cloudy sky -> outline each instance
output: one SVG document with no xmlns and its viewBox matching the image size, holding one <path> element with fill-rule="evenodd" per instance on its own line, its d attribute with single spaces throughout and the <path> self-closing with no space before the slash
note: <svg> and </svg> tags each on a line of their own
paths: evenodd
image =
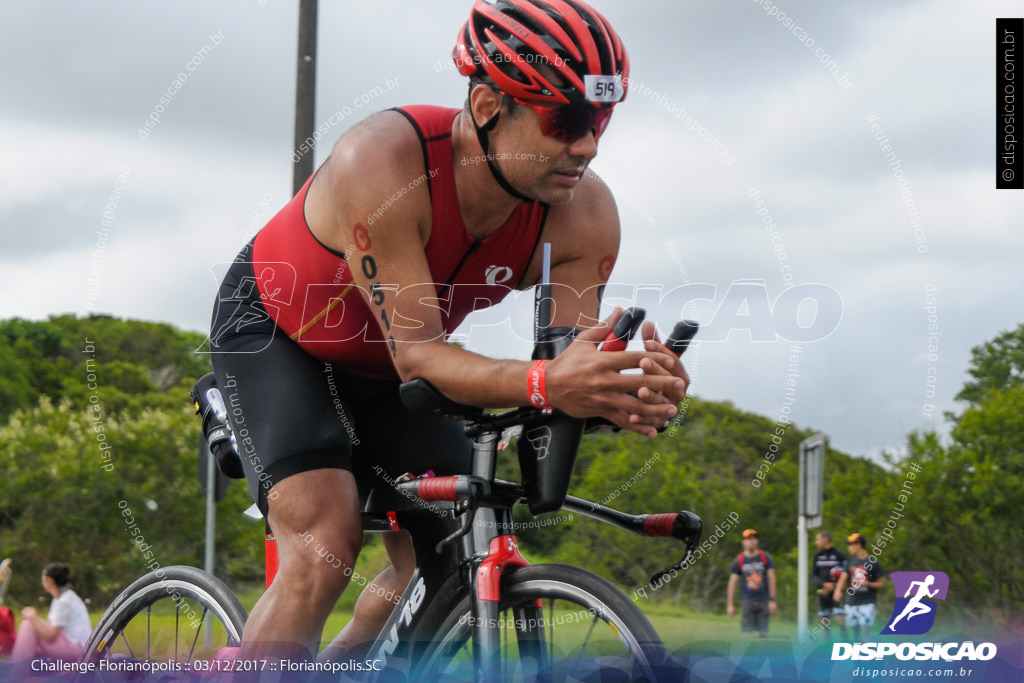
<svg viewBox="0 0 1024 683">
<path fill-rule="evenodd" d="M 685 314 L 706 325 L 690 360 L 694 393 L 776 418 L 785 394 L 792 340 L 804 339 L 797 361 L 795 422 L 827 432 L 835 447 L 864 456 L 899 447 L 910 429 L 946 427 L 922 413 L 956 409 L 952 399 L 964 381 L 970 348 L 1021 322 L 1023 239 L 1020 229 L 1024 193 L 994 190 L 995 17 L 1019 15 L 1019 2 L 784 2 L 774 7 L 763 1 L 603 0 L 596 5 L 616 26 L 631 53 L 633 91 L 618 109 L 593 166 L 618 196 L 624 242 L 606 304 L 638 298 L 663 327 Z M 206 331 L 219 272 L 240 248 L 263 206 L 274 212 L 290 198 L 297 1 L 151 3 L 16 1 L 0 4 L 0 266 L 0 318 L 87 312 L 91 285 L 97 311 Z M 318 164 L 339 134 L 374 110 L 415 102 L 461 106 L 466 87 L 447 59 L 471 2 L 326 1 L 320 5 L 317 120 L 351 109 L 317 152 Z M 528 309 L 514 303 L 467 329 L 471 348 L 493 355 L 526 357 L 530 347 L 499 320 L 530 315 Z M 110 230 L 98 234 L 112 195 L 117 195 Z M 929 351 L 929 313 L 939 333 Z M 382 91 L 365 105 L 353 105 L 380 85 Z M 143 127 L 159 104 L 159 122 Z M 173 82 L 193 62 L 184 84 Z M 925 399 L 930 376 L 936 398 Z"/>
</svg>

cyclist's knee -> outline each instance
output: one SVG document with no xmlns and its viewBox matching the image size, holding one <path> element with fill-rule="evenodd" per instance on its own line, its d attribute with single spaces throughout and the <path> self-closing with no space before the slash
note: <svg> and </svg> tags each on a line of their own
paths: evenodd
<svg viewBox="0 0 1024 683">
<path fill-rule="evenodd" d="M 285 583 L 296 587 L 313 602 L 334 601 L 342 592 L 353 576 L 355 564 L 361 548 L 360 539 L 347 539 L 326 531 L 319 538 L 313 531 L 298 537 L 298 545 L 292 544 L 291 552 L 286 553 L 282 551 L 279 578 Z"/>
<path fill-rule="evenodd" d="M 286 549 L 281 549 L 289 561 L 294 560 L 304 571 L 331 575 L 338 570 L 353 566 L 361 550 L 362 544 L 362 534 L 361 527 L 353 528 L 349 525 L 335 521 L 335 524 L 322 523 L 303 531 L 287 532 L 291 537 Z"/>
</svg>

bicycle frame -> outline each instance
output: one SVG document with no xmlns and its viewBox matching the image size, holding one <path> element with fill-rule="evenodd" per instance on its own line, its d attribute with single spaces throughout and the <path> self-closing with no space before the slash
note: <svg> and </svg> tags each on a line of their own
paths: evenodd
<svg viewBox="0 0 1024 683">
<path fill-rule="evenodd" d="M 419 479 L 395 485 L 405 496 L 379 486 L 370 494 L 363 517 L 364 531 L 408 530 L 412 538 L 418 564 L 403 594 L 367 656 L 386 665 L 401 661 L 412 670 L 430 643 L 412 643 L 412 633 L 435 632 L 468 593 L 472 607 L 473 649 L 474 668 L 485 680 L 494 680 L 500 671 L 500 632 L 498 625 L 501 574 L 529 564 L 519 552 L 512 522 L 512 507 L 526 497 L 521 485 L 494 480 L 498 443 L 504 428 L 520 423 L 532 410 L 522 409 L 487 418 L 467 427 L 467 433 L 474 438 L 471 475 Z M 683 560 L 656 575 L 652 580 L 686 563 L 701 537 L 700 518 L 690 513 L 629 515 L 577 497 L 567 496 L 563 508 L 645 536 L 675 536 L 688 544 Z M 520 651 L 529 650 L 531 639 L 543 642 L 543 621 L 529 611 L 542 609 L 538 606 L 520 609 L 515 621 L 542 625 L 520 642 Z M 422 501 L 441 501 L 444 517 L 423 508 Z M 543 666 L 545 651 L 541 646 L 529 652 Z"/>
<path fill-rule="evenodd" d="M 522 496 L 522 491 L 510 490 L 499 496 L 498 505 L 459 510 L 465 503 L 444 498 L 456 498 L 453 477 L 411 481 L 397 486 L 418 489 L 425 482 L 433 491 L 412 493 L 422 500 L 440 501 L 449 516 L 440 517 L 407 499 L 392 508 L 387 500 L 378 502 L 380 488 L 371 493 L 364 516 L 364 529 L 377 531 L 407 529 L 411 535 L 417 559 L 417 566 L 406 589 L 367 656 L 386 665 L 403 660 L 413 665 L 428 643 L 411 643 L 411 635 L 425 626 L 438 626 L 469 590 L 472 597 L 475 643 L 474 656 L 478 670 L 487 671 L 497 660 L 498 646 L 496 629 L 487 625 L 497 623 L 500 576 L 504 569 L 528 564 L 519 554 L 515 534 L 504 534 L 499 530 L 512 528 L 511 506 Z M 490 428 L 474 440 L 471 481 L 492 481 L 494 476 L 500 428 Z M 455 512 L 462 512 L 462 524 L 456 523 Z"/>
<path fill-rule="evenodd" d="M 368 498 L 363 516 L 363 529 L 369 531 L 409 530 L 418 562 L 409 583 L 367 656 L 384 664 L 402 660 L 411 672 L 430 643 L 412 643 L 413 633 L 433 633 L 449 617 L 469 592 L 472 613 L 474 671 L 485 680 L 495 680 L 501 669 L 499 617 L 502 573 L 530 564 L 520 555 L 512 521 L 512 507 L 528 498 L 523 486 L 494 480 L 498 444 L 504 429 L 526 424 L 541 412 L 529 407 L 494 415 L 486 415 L 480 408 L 457 404 L 439 393 L 429 382 L 419 379 L 401 385 L 402 399 L 408 409 L 467 420 L 466 433 L 474 442 L 470 475 L 422 478 L 395 485 L 408 498 L 396 501 L 386 487 L 375 487 Z M 690 512 L 630 515 L 573 496 L 565 496 L 560 507 L 645 536 L 672 536 L 687 543 L 683 560 L 654 575 L 652 583 L 670 572 L 686 566 L 701 537 L 702 524 L 698 516 Z M 544 648 L 530 645 L 543 642 L 543 620 L 534 619 L 531 610 L 542 610 L 539 604 L 532 607 L 517 606 L 516 623 L 541 624 L 533 634 L 517 630 L 521 650 L 544 666 Z M 602 343 L 605 350 L 623 349 L 643 318 L 643 310 L 628 310 Z M 685 321 L 678 324 L 667 341 L 670 349 L 678 355 L 683 354 L 698 325 Z M 550 300 L 550 287 L 545 284 L 538 289 L 537 314 L 538 329 L 548 329 L 552 320 L 545 303 Z M 553 357 L 573 339 L 567 328 L 565 335 L 537 343 L 542 356 Z M 445 501 L 452 517 L 440 517 L 412 503 L 416 501 Z M 550 252 L 545 244 L 545 264 Z M 540 509 L 550 510 L 547 501 Z"/>
</svg>

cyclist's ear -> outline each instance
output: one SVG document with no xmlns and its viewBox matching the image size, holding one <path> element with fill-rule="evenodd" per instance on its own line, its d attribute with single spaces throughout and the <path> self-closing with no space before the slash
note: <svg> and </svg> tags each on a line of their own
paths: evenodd
<svg viewBox="0 0 1024 683">
<path fill-rule="evenodd" d="M 594 326 L 586 329 L 582 331 L 575 336 L 575 341 L 584 341 L 594 343 L 599 343 L 604 340 L 608 333 L 614 326 L 623 313 L 622 307 L 615 307 L 612 313 L 605 319 Z"/>
</svg>

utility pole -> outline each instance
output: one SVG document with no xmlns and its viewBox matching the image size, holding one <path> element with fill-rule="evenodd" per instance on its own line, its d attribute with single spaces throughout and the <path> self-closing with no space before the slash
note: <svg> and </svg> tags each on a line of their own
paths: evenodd
<svg viewBox="0 0 1024 683">
<path fill-rule="evenodd" d="M 299 0 L 298 45 L 295 120 L 293 152 L 293 195 L 297 194 L 314 170 L 314 151 L 311 144 L 309 150 L 303 153 L 301 147 L 307 139 L 312 138 L 315 128 L 315 104 L 318 0 Z"/>
</svg>

